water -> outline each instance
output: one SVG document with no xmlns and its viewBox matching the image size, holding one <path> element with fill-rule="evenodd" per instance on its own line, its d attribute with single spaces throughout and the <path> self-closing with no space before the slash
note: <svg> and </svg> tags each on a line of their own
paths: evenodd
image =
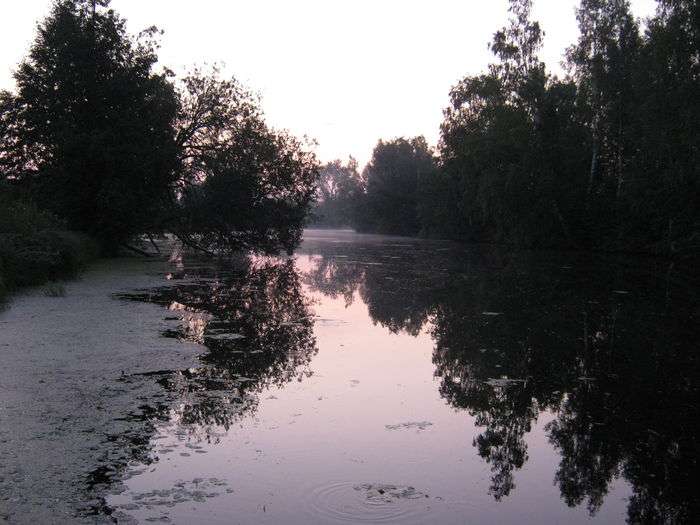
<svg viewBox="0 0 700 525">
<path fill-rule="evenodd" d="M 697 284 L 690 273 L 665 261 L 530 252 L 510 254 L 491 248 L 331 231 L 307 231 L 301 250 L 292 259 L 256 258 L 219 262 L 182 258 L 173 261 L 166 286 L 117 295 L 116 300 L 158 303 L 164 307 L 162 336 L 201 345 L 196 366 L 154 371 L 143 377 L 123 377 L 124 382 L 149 380 L 159 384 L 164 394 L 156 401 L 141 398 L 139 410 L 148 426 L 145 443 L 135 446 L 125 480 L 104 505 L 122 519 L 184 523 L 563 523 L 686 522 L 699 511 L 696 497 L 698 446 Z"/>
</svg>

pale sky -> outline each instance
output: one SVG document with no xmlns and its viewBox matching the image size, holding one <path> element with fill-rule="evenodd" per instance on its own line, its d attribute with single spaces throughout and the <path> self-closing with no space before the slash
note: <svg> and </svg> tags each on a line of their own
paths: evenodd
<svg viewBox="0 0 700 525">
<path fill-rule="evenodd" d="M 447 106 L 449 90 L 462 76 L 481 73 L 492 58 L 486 46 L 494 32 L 507 23 L 507 0 L 112 0 L 112 7 L 128 20 L 128 30 L 133 34 L 153 24 L 164 30 L 160 62 L 180 74 L 195 64 L 223 64 L 226 75 L 234 75 L 248 87 L 262 95 L 264 109 L 271 125 L 316 139 L 318 157 L 324 161 L 355 155 L 361 165 L 367 161 L 378 138 L 424 135 L 433 146 L 437 142 L 443 107 Z M 0 0 L 0 89 L 13 89 L 12 71 L 26 53 L 34 36 L 35 24 L 48 13 L 52 0 Z M 578 38 L 574 10 L 578 0 L 534 0 L 534 19 L 539 20 L 545 32 L 544 48 L 541 56 L 551 70 L 559 73 L 563 50 Z M 631 0 L 634 15 L 644 18 L 654 13 L 656 0 Z"/>
</svg>

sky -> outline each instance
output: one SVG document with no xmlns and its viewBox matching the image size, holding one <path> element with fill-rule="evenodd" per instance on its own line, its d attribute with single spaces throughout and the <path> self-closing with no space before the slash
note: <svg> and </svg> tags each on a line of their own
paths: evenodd
<svg viewBox="0 0 700 525">
<path fill-rule="evenodd" d="M 154 24 L 162 30 L 160 62 L 181 75 L 196 65 L 219 64 L 226 76 L 233 76 L 261 96 L 269 124 L 315 140 L 318 157 L 323 161 L 354 156 L 363 166 L 379 138 L 424 135 L 433 146 L 438 142 L 442 111 L 448 102 L 449 89 L 462 77 L 482 73 L 492 58 L 487 46 L 494 32 L 507 23 L 507 0 L 112 0 L 111 6 L 128 20 L 128 32 L 135 33 Z M 38 22 L 48 13 L 52 0 L 0 0 L 0 89 L 13 89 L 12 71 L 28 51 Z M 577 39 L 578 33 L 574 10 L 579 0 L 534 0 L 533 18 L 539 21 L 546 35 L 541 56 L 552 72 L 562 74 L 561 61 L 564 50 Z M 633 14 L 642 18 L 653 15 L 656 0 L 631 0 Z"/>
</svg>

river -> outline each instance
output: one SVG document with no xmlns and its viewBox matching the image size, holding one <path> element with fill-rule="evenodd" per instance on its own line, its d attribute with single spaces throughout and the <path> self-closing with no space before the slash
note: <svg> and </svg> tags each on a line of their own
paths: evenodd
<svg viewBox="0 0 700 525">
<path fill-rule="evenodd" d="M 253 524 L 394 523 L 398 524 L 687 522 L 697 513 L 698 339 L 697 278 L 691 270 L 664 260 L 548 252 L 509 252 L 499 248 L 327 230 L 307 230 L 300 250 L 292 257 L 243 257 L 218 262 L 175 253 L 168 261 L 105 261 L 67 288 L 66 297 L 46 297 L 36 290 L 19 297 L 0 316 L 0 350 L 6 357 L 0 376 L 0 522 L 229 523 Z"/>
</svg>

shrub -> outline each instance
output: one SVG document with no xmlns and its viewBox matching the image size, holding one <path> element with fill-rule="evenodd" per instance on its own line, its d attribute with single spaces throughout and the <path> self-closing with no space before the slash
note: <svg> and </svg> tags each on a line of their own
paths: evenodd
<svg viewBox="0 0 700 525">
<path fill-rule="evenodd" d="M 32 204 L 10 196 L 6 191 L 0 193 L 0 299 L 11 290 L 22 286 L 37 285 L 62 278 L 75 277 L 88 261 L 97 255 L 97 245 L 87 236 L 65 230 L 62 222 Z"/>
</svg>

